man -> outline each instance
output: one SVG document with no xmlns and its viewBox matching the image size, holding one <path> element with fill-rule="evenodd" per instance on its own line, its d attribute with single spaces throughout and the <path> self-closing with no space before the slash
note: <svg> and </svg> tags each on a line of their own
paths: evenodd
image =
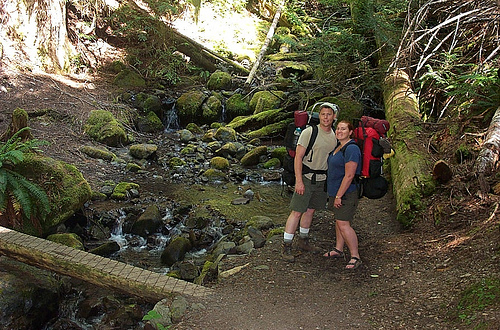
<svg viewBox="0 0 500 330">
<path fill-rule="evenodd" d="M 336 118 L 338 109 L 336 105 L 325 102 L 320 106 L 318 130 L 318 135 L 309 153 L 305 156 L 306 148 L 312 135 L 312 127 L 306 128 L 301 134 L 297 144 L 294 162 L 294 168 L 296 180 L 294 192 L 290 204 L 291 212 L 287 220 L 285 227 L 282 257 L 285 261 L 294 262 L 295 257 L 292 252 L 292 243 L 297 227 L 300 222 L 298 245 L 302 250 L 310 252 L 319 252 L 320 249 L 312 246 L 309 242 L 308 236 L 310 227 L 315 210 L 319 208 L 324 209 L 326 206 L 328 196 L 325 187 L 328 155 L 337 146 L 337 141 L 332 126 Z"/>
</svg>

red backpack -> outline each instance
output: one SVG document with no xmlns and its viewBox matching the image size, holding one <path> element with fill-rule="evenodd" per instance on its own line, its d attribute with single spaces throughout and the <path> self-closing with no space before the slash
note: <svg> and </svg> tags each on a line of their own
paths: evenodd
<svg viewBox="0 0 500 330">
<path fill-rule="evenodd" d="M 360 196 L 365 196 L 372 199 L 382 198 L 388 190 L 388 181 L 382 176 L 382 170 L 383 158 L 384 153 L 390 153 L 390 145 L 386 138 L 386 134 L 390 127 L 389 122 L 383 119 L 378 119 L 366 116 L 362 116 L 355 127 L 354 132 L 354 139 L 360 148 L 362 156 L 362 166 L 360 178 L 361 188 Z"/>
</svg>

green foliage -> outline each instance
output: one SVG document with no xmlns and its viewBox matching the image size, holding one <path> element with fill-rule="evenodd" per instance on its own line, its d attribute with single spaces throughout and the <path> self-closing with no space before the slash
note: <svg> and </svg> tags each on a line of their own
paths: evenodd
<svg viewBox="0 0 500 330">
<path fill-rule="evenodd" d="M 50 213 L 50 203 L 46 193 L 37 185 L 33 183 L 23 176 L 16 172 L 14 168 L 23 161 L 26 153 L 35 151 L 39 151 L 38 147 L 47 143 L 36 139 L 21 141 L 20 137 L 23 132 L 30 129 L 26 127 L 17 132 L 6 142 L 0 145 L 0 220 L 6 221 L 6 224 L 15 228 L 21 226 L 24 218 L 30 219 L 36 228 L 40 228 L 40 224 L 39 219 L 43 219 Z"/>
<path fill-rule="evenodd" d="M 495 309 L 500 307 L 500 278 L 488 278 L 480 281 L 464 291 L 458 304 L 457 307 L 458 316 L 465 324 L 470 325 L 474 323 L 479 313 L 491 308 Z"/>
<path fill-rule="evenodd" d="M 155 310 L 151 310 L 141 319 L 144 321 L 152 321 L 157 320 L 162 318 L 161 314 L 160 314 Z M 171 328 L 171 326 L 170 325 L 166 327 L 161 324 L 157 322 L 155 322 L 155 324 L 158 330 L 166 330 Z"/>
<path fill-rule="evenodd" d="M 175 53 L 176 49 L 173 45 L 169 44 L 170 39 L 167 28 L 161 19 L 163 17 L 169 17 L 175 14 L 181 10 L 180 5 L 168 4 L 161 2 L 148 1 L 154 12 L 153 16 L 149 14 L 129 5 L 122 6 L 112 14 L 108 20 L 111 26 L 115 27 L 115 34 L 128 40 L 128 51 L 127 60 L 128 64 L 136 68 L 144 78 L 159 79 L 165 83 L 174 85 L 180 81 L 179 75 L 186 72 L 190 72 L 191 68 L 183 58 Z"/>
<path fill-rule="evenodd" d="M 469 63 L 461 63 L 461 58 L 459 54 L 455 54 L 441 53 L 439 66 L 432 67 L 429 63 L 426 66 L 427 71 L 419 79 L 419 86 L 418 90 L 421 95 L 421 106 L 423 113 L 426 117 L 442 116 L 444 111 L 452 105 L 460 105 L 460 111 L 471 112 L 481 112 L 496 109 L 500 104 L 500 98 L 499 93 L 500 87 L 496 68 L 480 67 L 478 65 Z M 443 110 L 439 113 L 435 110 L 439 108 Z"/>
</svg>

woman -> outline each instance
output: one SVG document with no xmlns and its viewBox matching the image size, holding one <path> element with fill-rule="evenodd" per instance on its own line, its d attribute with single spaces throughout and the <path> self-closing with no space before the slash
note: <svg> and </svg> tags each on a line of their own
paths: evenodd
<svg viewBox="0 0 500 330">
<path fill-rule="evenodd" d="M 340 258 L 345 258 L 344 250 L 344 242 L 350 251 L 350 259 L 345 269 L 355 269 L 360 266 L 361 262 L 358 249 L 358 238 L 350 223 L 353 219 L 358 203 L 358 190 L 354 180 L 355 176 L 360 174 L 361 170 L 361 152 L 355 141 L 350 138 L 354 130 L 353 126 L 350 122 L 343 120 L 338 123 L 336 130 L 336 136 L 339 142 L 338 147 L 328 156 L 328 174 L 327 183 L 329 198 L 328 209 L 334 212 L 336 235 L 336 244 L 332 251 L 325 253 L 323 257 Z"/>
</svg>

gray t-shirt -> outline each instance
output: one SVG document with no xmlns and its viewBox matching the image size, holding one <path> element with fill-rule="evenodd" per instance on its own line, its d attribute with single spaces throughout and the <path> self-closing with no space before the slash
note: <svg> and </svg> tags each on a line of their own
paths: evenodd
<svg viewBox="0 0 500 330">
<path fill-rule="evenodd" d="M 328 132 L 323 131 L 318 123 L 318 135 L 309 154 L 305 155 L 302 162 L 304 164 L 310 168 L 316 170 L 327 170 L 328 166 L 327 161 L 329 153 L 334 150 L 337 144 L 337 140 L 333 129 Z M 302 145 L 306 149 L 313 131 L 312 127 L 308 127 L 299 135 L 298 145 Z M 316 181 L 321 181 L 326 180 L 326 175 L 322 174 L 318 174 L 316 177 Z M 311 179 L 313 174 L 314 173 L 305 174 L 306 178 Z"/>
</svg>

